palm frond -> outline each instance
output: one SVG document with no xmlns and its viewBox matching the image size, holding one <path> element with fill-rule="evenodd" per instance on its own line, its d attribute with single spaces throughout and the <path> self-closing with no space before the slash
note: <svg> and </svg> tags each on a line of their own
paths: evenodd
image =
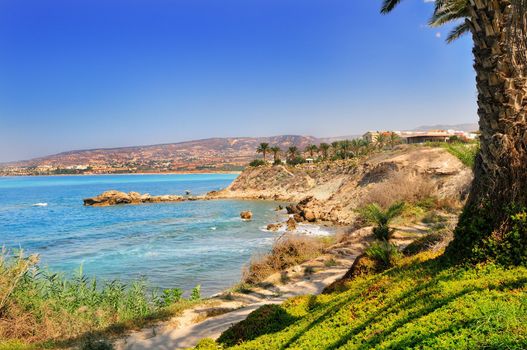
<svg viewBox="0 0 527 350">
<path fill-rule="evenodd" d="M 386 14 L 392 11 L 401 1 L 402 0 L 384 0 L 383 3 L 381 10 L 382 15 L 383 14 Z"/>
<path fill-rule="evenodd" d="M 467 22 L 460 24 L 457 26 L 451 31 L 446 39 L 447 43 L 451 43 L 469 32 L 470 32 L 470 28 Z"/>
</svg>

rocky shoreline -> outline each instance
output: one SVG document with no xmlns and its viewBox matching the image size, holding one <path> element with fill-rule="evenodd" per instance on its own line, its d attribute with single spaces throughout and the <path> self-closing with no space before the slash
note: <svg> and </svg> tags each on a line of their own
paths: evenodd
<svg viewBox="0 0 527 350">
<path fill-rule="evenodd" d="M 184 196 L 176 195 L 167 195 L 153 196 L 149 194 L 143 194 L 136 192 L 131 192 L 127 193 L 114 190 L 110 190 L 94 197 L 86 198 L 83 201 L 85 206 L 107 206 L 131 204 L 157 203 L 168 202 L 179 202 L 201 200 L 205 200 L 210 199 L 206 196 L 192 196 L 188 195 Z"/>
</svg>

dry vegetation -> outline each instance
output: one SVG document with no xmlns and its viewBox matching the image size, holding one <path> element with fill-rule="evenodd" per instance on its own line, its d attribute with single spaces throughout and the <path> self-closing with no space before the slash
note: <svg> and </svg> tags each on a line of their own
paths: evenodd
<svg viewBox="0 0 527 350">
<path fill-rule="evenodd" d="M 321 255 L 325 249 L 330 245 L 331 241 L 327 239 L 306 236 L 284 235 L 277 240 L 269 253 L 257 255 L 252 258 L 249 265 L 244 270 L 242 278 L 242 282 L 248 284 L 257 284 L 263 281 L 271 275 L 277 272 L 282 271 L 292 266 L 297 265 Z"/>
<path fill-rule="evenodd" d="M 416 203 L 424 199 L 431 197 L 436 191 L 434 184 L 429 181 L 426 181 L 423 177 L 411 176 L 405 173 L 398 172 L 393 174 L 389 181 L 384 181 L 372 186 L 365 197 L 363 197 L 361 202 L 362 206 L 375 203 L 384 208 L 386 208 L 396 202 Z"/>
</svg>

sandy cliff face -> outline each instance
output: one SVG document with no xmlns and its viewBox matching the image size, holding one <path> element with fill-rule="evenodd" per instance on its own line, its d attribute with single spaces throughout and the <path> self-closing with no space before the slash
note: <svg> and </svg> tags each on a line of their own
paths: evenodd
<svg viewBox="0 0 527 350">
<path fill-rule="evenodd" d="M 312 211 L 318 220 L 331 221 L 346 224 L 352 223 L 356 217 L 356 209 L 367 203 L 375 202 L 388 205 L 391 200 L 417 200 L 430 196 L 450 199 L 463 200 L 472 179 L 472 171 L 463 165 L 458 159 L 442 149 L 423 147 L 401 147 L 396 150 L 375 155 L 360 161 L 355 160 L 331 162 L 312 165 L 303 165 L 294 167 L 272 166 L 247 169 L 227 188 L 213 195 L 225 198 L 249 198 L 272 199 L 303 203 L 303 207 Z"/>
</svg>

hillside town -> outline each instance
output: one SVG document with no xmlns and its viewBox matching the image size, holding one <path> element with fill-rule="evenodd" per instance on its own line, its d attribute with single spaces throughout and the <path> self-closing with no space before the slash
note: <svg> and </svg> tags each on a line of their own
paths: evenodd
<svg viewBox="0 0 527 350">
<path fill-rule="evenodd" d="M 327 159 L 331 147 L 333 152 L 332 157 L 345 159 L 353 152 L 353 145 L 360 141 L 367 144 L 378 145 L 393 145 L 403 143 L 412 144 L 430 142 L 471 142 L 477 138 L 477 132 L 451 130 L 406 131 L 369 131 L 362 135 L 351 139 L 337 138 L 332 142 L 328 139 L 318 139 L 313 137 L 295 136 L 281 136 L 265 138 L 214 139 L 193 141 L 184 143 L 115 149 L 105 149 L 70 152 L 23 162 L 0 165 L 0 176 L 48 175 L 141 173 L 202 172 L 226 172 L 241 171 L 254 157 L 254 150 L 257 145 L 267 144 L 270 148 L 260 152 L 264 158 L 267 153 L 274 154 L 273 159 L 263 159 L 272 163 L 280 159 L 280 162 L 294 164 L 314 161 L 318 159 Z M 284 159 L 277 157 L 278 154 L 285 155 Z"/>
</svg>

